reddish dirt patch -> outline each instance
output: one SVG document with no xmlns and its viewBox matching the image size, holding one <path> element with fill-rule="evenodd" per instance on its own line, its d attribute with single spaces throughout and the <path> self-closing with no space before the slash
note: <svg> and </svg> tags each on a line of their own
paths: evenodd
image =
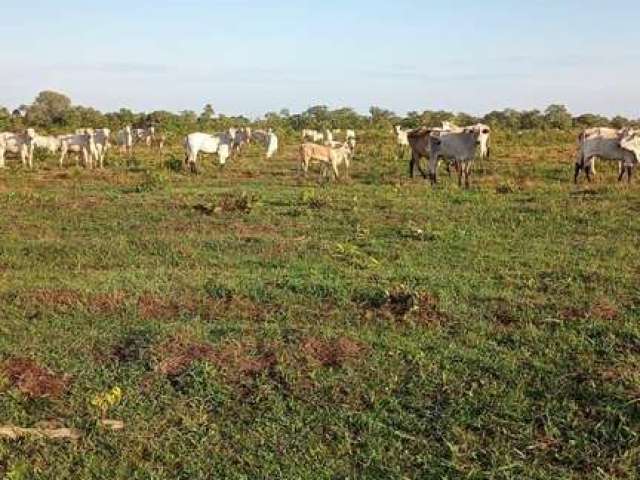
<svg viewBox="0 0 640 480">
<path fill-rule="evenodd" d="M 56 311 L 63 312 L 67 312 L 83 305 L 83 301 L 82 294 L 78 291 L 66 289 L 40 289 L 32 292 L 30 296 L 30 300 L 37 304 L 54 309 Z"/>
<path fill-rule="evenodd" d="M 137 303 L 139 315 L 146 319 L 167 319 L 174 318 L 183 313 L 198 313 L 199 307 L 194 297 L 186 296 L 180 301 L 147 293 L 140 296 Z"/>
<path fill-rule="evenodd" d="M 117 312 L 123 308 L 127 299 L 127 293 L 120 291 L 98 294 L 89 297 L 86 302 L 87 307 L 90 312 L 97 315 L 102 314 L 112 314 Z"/>
<path fill-rule="evenodd" d="M 56 374 L 45 368 L 39 365 L 34 361 L 29 359 L 18 357 L 10 359 L 3 364 L 0 369 L 13 387 L 29 397 L 33 398 L 54 397 L 60 396 L 67 388 L 70 380 L 69 376 Z"/>
<path fill-rule="evenodd" d="M 563 320 L 569 321 L 580 320 L 586 318 L 588 314 L 587 310 L 583 308 L 573 307 L 567 307 L 560 312 L 560 315 Z"/>
<path fill-rule="evenodd" d="M 215 365 L 229 378 L 239 375 L 254 376 L 275 366 L 278 362 L 275 350 L 272 346 L 267 346 L 255 355 L 251 353 L 254 349 L 253 345 L 245 343 L 233 342 L 224 345 L 219 348 L 207 343 L 191 341 L 177 338 L 173 338 L 162 345 L 158 349 L 159 362 L 155 366 L 156 372 L 169 377 L 176 377 L 185 372 L 194 362 L 201 361 L 208 362 Z"/>
<path fill-rule="evenodd" d="M 155 367 L 155 371 L 161 374 L 172 377 L 180 375 L 190 367 L 193 362 L 200 361 L 213 361 L 215 358 L 215 351 L 212 345 L 205 343 L 188 341 L 180 339 L 173 338 L 160 346 L 158 350 L 160 360 Z"/>
<path fill-rule="evenodd" d="M 349 362 L 355 361 L 359 359 L 363 356 L 367 349 L 364 344 L 345 337 L 340 337 L 333 340 L 324 340 L 313 337 L 310 337 L 303 341 L 301 348 L 302 353 L 309 359 L 322 365 L 328 367 L 339 367 Z"/>
<path fill-rule="evenodd" d="M 619 311 L 617 307 L 611 302 L 607 299 L 600 299 L 591 307 L 590 311 L 590 315 L 595 318 L 603 320 L 614 320 L 619 316 Z"/>
<path fill-rule="evenodd" d="M 588 307 L 570 307 L 563 309 L 560 313 L 561 318 L 568 321 L 587 319 L 588 318 L 592 318 L 611 321 L 617 319 L 619 315 L 619 311 L 617 307 L 607 299 L 600 299 L 592 305 Z"/>
</svg>

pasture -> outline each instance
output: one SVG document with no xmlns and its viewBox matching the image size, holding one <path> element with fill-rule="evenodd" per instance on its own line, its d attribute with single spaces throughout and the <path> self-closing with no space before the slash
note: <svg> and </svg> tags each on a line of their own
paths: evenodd
<svg viewBox="0 0 640 480">
<path fill-rule="evenodd" d="M 0 440 L 0 474 L 12 479 L 397 478 L 607 479 L 636 477 L 640 463 L 640 261 L 638 255 L 640 200 L 638 184 L 616 184 L 615 166 L 598 164 L 599 178 L 592 184 L 572 185 L 575 133 L 516 135 L 497 131 L 492 140 L 492 159 L 474 164 L 469 192 L 442 173 L 436 189 L 423 180 L 407 178 L 408 159 L 397 160 L 392 136 L 361 135 L 350 181 L 320 184 L 316 167 L 305 180 L 298 177 L 295 141 L 285 139 L 277 157 L 267 162 L 256 146 L 221 170 L 204 156 L 197 176 L 178 169 L 184 153 L 177 145 L 161 156 L 142 147 L 129 159 L 111 151 L 104 171 L 57 167 L 55 158 L 40 159 L 34 172 L 21 169 L 12 158 L 0 176 L 3 213 L 0 218 L 0 426 L 74 428 L 80 437 L 74 441 L 28 437 Z M 103 423 L 105 419 L 123 422 L 116 430 Z"/>
</svg>

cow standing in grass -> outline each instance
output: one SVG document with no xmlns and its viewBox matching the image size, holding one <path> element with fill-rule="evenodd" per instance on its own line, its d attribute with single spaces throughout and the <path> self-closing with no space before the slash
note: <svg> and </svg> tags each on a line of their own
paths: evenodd
<svg viewBox="0 0 640 480">
<path fill-rule="evenodd" d="M 619 181 L 623 180 L 626 173 L 630 183 L 634 168 L 637 164 L 640 153 L 638 146 L 638 133 L 629 129 L 617 130 L 606 128 L 598 128 L 584 130 L 579 137 L 579 145 L 574 174 L 574 184 L 578 182 L 580 172 L 584 171 L 588 181 L 590 182 L 595 171 L 594 164 L 596 157 L 604 160 L 615 161 L 619 163 Z"/>
<path fill-rule="evenodd" d="M 5 168 L 5 154 L 8 153 L 19 155 L 23 166 L 31 168 L 33 167 L 34 140 L 37 136 L 34 129 L 29 128 L 23 133 L 17 133 L 6 132 L 0 133 L 0 168 Z"/>
<path fill-rule="evenodd" d="M 218 154 L 219 166 L 224 166 L 232 151 L 234 143 L 234 138 L 230 136 L 229 132 L 225 132 L 216 134 L 209 134 L 197 132 L 189 135 L 185 138 L 185 163 L 193 173 L 197 173 L 197 158 L 200 153 L 211 154 Z"/>
<path fill-rule="evenodd" d="M 299 153 L 300 164 L 304 175 L 306 176 L 311 163 L 320 163 L 322 167 L 322 177 L 327 178 L 328 169 L 331 168 L 334 179 L 339 179 L 339 172 L 338 167 L 344 164 L 345 168 L 345 178 L 349 177 L 350 158 L 352 153 L 347 142 L 338 147 L 327 146 L 310 143 L 305 143 L 300 146 Z"/>
<path fill-rule="evenodd" d="M 464 184 L 465 188 L 469 188 L 469 178 L 472 164 L 483 144 L 486 144 L 486 140 L 490 134 L 488 127 L 482 128 L 465 129 L 461 132 L 431 131 L 429 137 L 429 175 L 433 184 L 437 183 L 437 167 L 440 159 L 452 162 L 456 169 L 460 186 Z"/>
</svg>

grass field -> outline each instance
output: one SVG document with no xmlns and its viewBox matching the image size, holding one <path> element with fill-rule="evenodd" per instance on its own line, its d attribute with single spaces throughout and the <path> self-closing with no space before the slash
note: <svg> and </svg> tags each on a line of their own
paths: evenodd
<svg viewBox="0 0 640 480">
<path fill-rule="evenodd" d="M 407 177 L 407 161 L 396 160 L 392 145 L 363 139 L 350 181 L 321 186 L 316 171 L 305 181 L 297 176 L 294 145 L 286 146 L 275 161 L 266 162 L 255 148 L 220 172 L 207 158 L 198 177 L 170 169 L 182 156 L 178 147 L 162 159 L 142 149 L 131 161 L 113 155 L 106 171 L 59 170 L 51 158 L 30 173 L 15 166 L 0 173 L 0 297 L 0 426 L 75 428 L 81 437 L 73 441 L 29 437 L 0 440 L 0 475 L 9 479 L 402 478 L 598 479 L 637 478 L 640 465 L 640 263 L 637 252 L 640 235 L 640 186 L 617 185 L 613 166 L 601 165 L 597 182 L 575 188 L 572 183 L 573 136 L 560 134 L 540 144 L 535 136 L 496 135 L 492 160 L 475 164 L 471 191 L 463 191 L 444 174 L 437 189 Z M 121 431 L 102 425 L 104 419 L 123 421 Z"/>
</svg>

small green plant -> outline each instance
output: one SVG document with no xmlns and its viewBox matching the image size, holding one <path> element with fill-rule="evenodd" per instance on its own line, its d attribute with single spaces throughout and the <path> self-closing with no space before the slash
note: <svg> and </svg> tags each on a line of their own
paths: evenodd
<svg viewBox="0 0 640 480">
<path fill-rule="evenodd" d="M 165 190 L 169 187 L 170 181 L 166 174 L 160 171 L 151 171 L 148 170 L 144 171 L 142 180 L 133 188 L 136 193 L 142 193 Z"/>
<path fill-rule="evenodd" d="M 171 157 L 164 161 L 164 168 L 171 171 L 176 172 L 181 172 L 183 169 L 183 161 L 175 155 L 171 155 Z"/>
</svg>

